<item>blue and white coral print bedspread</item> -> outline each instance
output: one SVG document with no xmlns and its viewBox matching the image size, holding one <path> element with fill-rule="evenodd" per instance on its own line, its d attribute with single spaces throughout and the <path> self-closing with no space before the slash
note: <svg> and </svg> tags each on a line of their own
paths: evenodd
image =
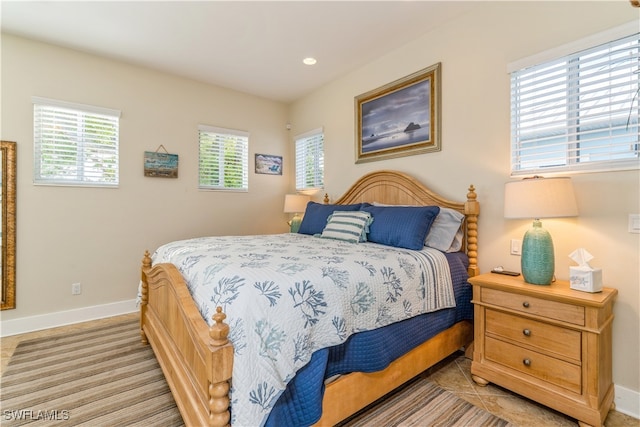
<svg viewBox="0 0 640 427">
<path fill-rule="evenodd" d="M 211 324 L 216 306 L 222 306 L 231 329 L 229 337 L 235 348 L 231 393 L 232 425 L 253 426 L 263 425 L 271 408 L 296 372 L 308 362 L 315 350 L 340 344 L 356 332 L 378 328 L 423 313 L 456 306 L 447 260 L 441 252 L 425 247 L 421 252 L 370 243 L 350 243 L 305 235 L 288 233 L 275 235 L 210 237 L 174 242 L 160 247 L 153 256 L 153 263 L 172 262 L 186 279 L 192 295 L 204 318 Z"/>
</svg>

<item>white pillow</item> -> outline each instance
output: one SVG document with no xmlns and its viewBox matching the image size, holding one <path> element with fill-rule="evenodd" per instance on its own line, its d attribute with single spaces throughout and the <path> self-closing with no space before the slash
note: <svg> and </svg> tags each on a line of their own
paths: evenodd
<svg viewBox="0 0 640 427">
<path fill-rule="evenodd" d="M 359 211 L 336 211 L 329 216 L 327 223 L 320 237 L 341 240 L 356 243 L 366 241 L 366 235 L 369 230 L 369 225 L 374 221 L 369 212 Z"/>
<path fill-rule="evenodd" d="M 445 252 L 456 252 L 461 249 L 463 236 L 462 223 L 465 217 L 459 212 L 449 208 L 441 208 L 439 213 L 425 239 L 425 245 L 439 250 Z"/>
</svg>

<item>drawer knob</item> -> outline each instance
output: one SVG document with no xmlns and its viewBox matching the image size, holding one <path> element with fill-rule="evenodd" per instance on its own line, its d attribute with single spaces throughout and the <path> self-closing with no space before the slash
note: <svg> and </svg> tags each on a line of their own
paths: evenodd
<svg viewBox="0 0 640 427">
<path fill-rule="evenodd" d="M 530 305 L 529 302 L 526 301 L 522 303 L 522 306 L 525 308 L 529 308 Z"/>
<path fill-rule="evenodd" d="M 527 358 L 523 360 L 523 364 L 528 367 L 531 366 L 531 360 Z"/>
<path fill-rule="evenodd" d="M 531 336 L 531 331 L 528 329 L 524 329 L 523 331 L 523 335 L 527 336 L 527 337 Z"/>
</svg>

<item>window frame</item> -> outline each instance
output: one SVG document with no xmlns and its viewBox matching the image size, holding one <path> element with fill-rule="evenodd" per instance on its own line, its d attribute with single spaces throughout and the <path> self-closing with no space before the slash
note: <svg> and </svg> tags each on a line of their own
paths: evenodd
<svg viewBox="0 0 640 427">
<path fill-rule="evenodd" d="M 120 136 L 119 132 L 121 111 L 112 109 L 46 98 L 33 96 L 34 165 L 33 176 L 33 185 L 119 188 L 119 148 Z M 110 142 L 108 137 L 96 138 L 101 132 L 95 130 L 97 124 L 110 126 L 115 134 Z M 72 117 L 78 126 L 73 126 L 64 131 L 60 131 L 58 136 L 51 136 L 47 139 L 44 135 L 53 135 L 54 130 L 69 124 Z M 69 175 L 60 174 L 53 176 L 42 170 L 55 167 L 65 169 Z M 108 172 L 109 168 L 89 163 L 95 159 L 115 162 L 110 164 L 112 171 Z M 64 161 L 65 151 L 76 158 L 75 167 Z M 43 152 L 49 151 L 51 157 L 58 157 L 58 161 L 45 161 Z M 93 150 L 93 155 L 86 154 Z M 69 136 L 75 133 L 75 138 Z"/>
<path fill-rule="evenodd" d="M 640 137 L 638 133 L 638 117 L 640 97 L 640 67 L 635 69 L 635 62 L 640 44 L 637 23 L 626 24 L 509 64 L 507 70 L 511 75 L 511 140 L 510 144 L 511 176 L 519 176 L 539 174 L 558 175 L 593 172 L 640 169 Z M 519 114 L 529 113 L 537 108 L 538 117 L 544 117 L 540 112 L 548 112 L 552 109 L 544 104 L 544 85 L 558 89 L 564 84 L 566 95 L 555 98 L 556 117 L 566 117 L 565 125 L 549 126 L 545 133 L 542 123 L 537 129 L 534 123 L 529 129 L 529 139 L 523 137 L 525 128 L 518 127 L 521 123 L 532 124 L 536 119 L 525 120 Z M 609 45 L 618 43 L 631 36 L 632 48 L 625 48 L 633 55 L 627 67 L 633 74 L 622 74 L 627 78 L 628 92 L 622 92 L 628 97 L 621 101 L 613 83 L 620 80 L 619 76 L 610 77 L 614 72 L 611 59 L 613 55 L 609 50 Z M 587 80 L 585 68 L 576 71 L 574 63 L 589 64 L 593 59 L 585 60 L 596 51 L 602 51 L 606 60 L 607 69 L 595 69 L 598 75 L 605 75 L 604 85 Z M 524 92 L 517 75 L 522 74 L 531 80 L 523 82 L 539 92 L 535 97 L 529 98 L 530 105 L 536 105 L 527 109 L 518 104 L 519 98 Z M 589 120 L 585 112 L 604 109 L 599 106 L 611 102 L 611 110 L 605 121 Z M 557 147 L 558 159 L 554 165 L 551 158 L 531 159 L 528 166 L 523 165 L 525 153 L 552 155 L 554 143 Z M 621 109 L 616 112 L 614 108 L 628 103 L 630 123 L 621 123 L 628 118 L 620 116 L 627 110 Z M 593 90 L 591 95 L 596 101 L 587 100 L 585 89 Z M 551 91 L 547 89 L 548 98 L 552 98 Z M 541 83 L 530 83 L 537 78 Z M 554 77 L 559 83 L 554 86 Z M 588 156 L 596 156 L 593 160 Z"/>
<path fill-rule="evenodd" d="M 319 128 L 294 136 L 295 152 L 295 185 L 297 191 L 310 191 L 319 190 L 324 188 L 324 133 L 323 128 Z M 311 180 L 313 185 L 309 186 L 310 182 L 304 177 L 311 174 Z M 308 161 L 310 157 L 311 164 L 307 165 L 305 159 Z"/>
<path fill-rule="evenodd" d="M 206 125 L 198 125 L 198 189 L 206 191 L 248 192 L 249 188 L 248 178 L 249 164 L 249 132 L 245 131 Z M 234 138 L 234 144 L 241 143 L 240 147 L 234 147 L 234 149 L 239 151 L 241 175 L 242 182 L 240 187 L 231 187 L 224 184 L 225 178 L 225 168 L 224 163 L 226 159 L 223 144 L 216 147 L 219 152 L 220 157 L 218 161 L 220 169 L 217 177 L 212 177 L 212 179 L 216 179 L 223 185 L 203 184 L 203 141 L 202 137 L 204 133 L 215 139 Z M 232 160 L 237 161 L 239 157 L 236 157 Z"/>
</svg>

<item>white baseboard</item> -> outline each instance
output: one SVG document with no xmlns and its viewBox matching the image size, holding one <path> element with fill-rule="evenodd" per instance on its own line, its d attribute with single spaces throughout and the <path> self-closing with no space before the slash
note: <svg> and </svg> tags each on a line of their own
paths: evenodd
<svg viewBox="0 0 640 427">
<path fill-rule="evenodd" d="M 8 336 L 51 328 L 120 315 L 134 312 L 138 310 L 135 299 L 65 311 L 63 311 L 3 321 L 0 322 L 0 337 Z"/>
<path fill-rule="evenodd" d="M 615 406 L 615 410 L 622 413 L 633 417 L 640 420 L 640 392 L 629 389 L 621 386 L 615 385 L 615 396 L 614 400 Z"/>
</svg>

